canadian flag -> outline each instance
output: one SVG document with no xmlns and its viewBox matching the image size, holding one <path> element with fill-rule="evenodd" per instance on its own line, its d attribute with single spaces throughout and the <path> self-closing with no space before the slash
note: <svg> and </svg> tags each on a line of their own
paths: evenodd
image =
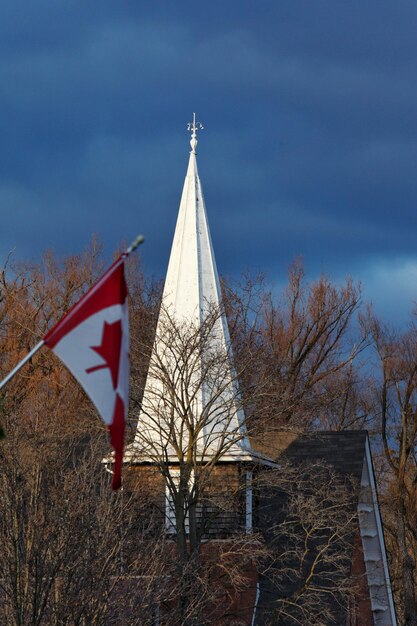
<svg viewBox="0 0 417 626">
<path fill-rule="evenodd" d="M 108 425 L 110 440 L 115 452 L 115 459 L 112 486 L 113 490 L 121 486 L 121 473 L 123 457 L 125 422 L 128 406 L 129 368 L 129 339 L 127 297 L 128 293 L 124 273 L 124 255 L 122 255 L 97 282 L 44 337 L 44 343 L 62 360 L 82 386 L 96 407 L 104 422 Z"/>
</svg>

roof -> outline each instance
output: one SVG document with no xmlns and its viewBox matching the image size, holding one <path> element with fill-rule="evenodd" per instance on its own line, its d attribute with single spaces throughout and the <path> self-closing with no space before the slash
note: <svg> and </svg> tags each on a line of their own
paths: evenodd
<svg viewBox="0 0 417 626">
<path fill-rule="evenodd" d="M 376 488 L 368 436 L 366 431 L 316 432 L 299 434 L 292 432 L 276 432 L 251 443 L 255 449 L 260 449 L 282 464 L 284 471 L 287 460 L 292 468 L 302 467 L 307 472 L 304 486 L 302 480 L 297 484 L 297 489 L 305 489 L 307 498 L 317 479 L 317 492 L 321 488 L 319 482 L 321 478 L 314 476 L 325 468 L 335 472 L 346 485 L 351 497 L 345 497 L 346 513 L 357 511 L 356 531 L 352 529 L 346 537 L 352 548 L 359 536 L 363 559 L 363 567 L 366 576 L 369 599 L 369 609 L 372 613 L 373 624 L 384 626 L 396 626 L 396 620 L 391 590 L 381 518 L 377 500 Z M 274 495 L 265 491 L 261 497 L 267 512 L 264 523 L 271 525 L 278 525 L 288 521 L 287 514 L 288 492 L 278 489 Z M 258 624 L 266 623 L 268 611 L 278 599 L 291 592 L 291 582 L 284 582 L 279 590 L 266 579 L 261 587 L 260 606 L 264 605 L 264 614 L 260 608 Z M 329 600 L 341 624 L 346 620 L 346 608 L 341 607 L 336 600 Z M 342 490 L 339 496 L 335 494 L 335 499 L 344 498 Z M 325 470 L 321 480 L 326 479 Z M 331 488 L 328 495 L 332 496 Z M 285 620 L 279 623 L 287 624 Z"/>
<path fill-rule="evenodd" d="M 283 439 L 280 450 L 277 450 L 279 456 L 284 456 L 294 462 L 306 462 L 314 460 L 322 460 L 341 474 L 351 476 L 360 480 L 362 473 L 367 431 L 342 431 L 338 432 L 330 431 L 313 432 L 301 434 L 287 433 Z"/>
</svg>

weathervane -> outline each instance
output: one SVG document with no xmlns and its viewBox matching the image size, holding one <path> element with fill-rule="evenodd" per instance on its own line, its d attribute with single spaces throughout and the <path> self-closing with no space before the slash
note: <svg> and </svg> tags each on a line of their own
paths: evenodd
<svg viewBox="0 0 417 626">
<path fill-rule="evenodd" d="M 196 153 L 197 139 L 197 131 L 202 129 L 203 131 L 204 127 L 200 122 L 196 122 L 196 115 L 194 111 L 193 116 L 193 121 L 188 123 L 187 128 L 187 130 L 191 132 L 191 138 L 190 142 L 191 148 L 193 153 Z"/>
</svg>

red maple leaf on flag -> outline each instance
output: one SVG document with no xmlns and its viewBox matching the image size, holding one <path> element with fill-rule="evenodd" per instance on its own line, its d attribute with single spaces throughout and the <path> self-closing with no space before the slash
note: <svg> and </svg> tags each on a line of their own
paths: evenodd
<svg viewBox="0 0 417 626">
<path fill-rule="evenodd" d="M 120 319 L 113 323 L 104 322 L 101 345 L 97 346 L 90 346 L 92 350 L 98 353 L 103 359 L 105 363 L 89 368 L 85 371 L 89 374 L 100 369 L 109 368 L 114 389 L 116 389 L 118 385 L 120 358 L 122 335 L 122 324 Z"/>
</svg>

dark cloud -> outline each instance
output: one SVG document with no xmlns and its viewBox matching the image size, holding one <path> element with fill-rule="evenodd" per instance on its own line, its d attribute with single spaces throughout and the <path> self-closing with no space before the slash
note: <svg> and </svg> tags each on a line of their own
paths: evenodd
<svg viewBox="0 0 417 626">
<path fill-rule="evenodd" d="M 0 236 L 0 257 L 15 246 L 18 258 L 37 257 L 49 246 L 64 254 L 81 250 L 95 231 L 103 240 L 108 254 L 120 242 L 143 230 L 148 240 L 142 252 L 146 268 L 160 276 L 165 270 L 187 161 L 188 141 L 184 126 L 195 109 L 207 124 L 199 142 L 199 162 L 219 268 L 228 275 L 250 268 L 261 269 L 279 283 L 293 257 L 302 254 L 311 277 L 323 270 L 338 277 L 349 273 L 370 282 L 369 292 L 378 292 L 391 266 L 408 278 L 415 263 L 417 126 L 416 53 L 417 4 L 409 1 L 348 2 L 296 0 L 226 3 L 217 0 L 197 6 L 195 2 L 99 2 L 40 0 L 35 3 L 5 0 L 0 7 L 0 194 L 3 225 Z M 405 290 L 403 308 L 411 307 L 409 291 Z"/>
</svg>

